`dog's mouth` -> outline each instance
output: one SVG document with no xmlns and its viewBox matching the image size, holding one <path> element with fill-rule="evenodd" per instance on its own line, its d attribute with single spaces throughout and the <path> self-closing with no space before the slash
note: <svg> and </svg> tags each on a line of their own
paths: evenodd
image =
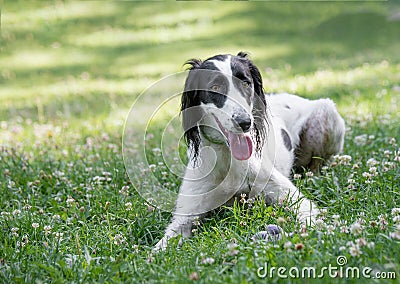
<svg viewBox="0 0 400 284">
<path fill-rule="evenodd" d="M 215 115 L 214 116 L 214 117 L 219 127 L 226 138 L 228 142 L 228 145 L 230 149 L 233 156 L 238 160 L 246 160 L 250 158 L 252 154 L 253 150 L 253 144 L 251 138 L 250 133 L 233 133 L 224 128 L 221 123 Z"/>
</svg>

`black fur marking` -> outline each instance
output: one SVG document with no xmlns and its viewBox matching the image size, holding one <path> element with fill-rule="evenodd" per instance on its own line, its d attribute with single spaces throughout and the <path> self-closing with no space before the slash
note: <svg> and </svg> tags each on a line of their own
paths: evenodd
<svg viewBox="0 0 400 284">
<path fill-rule="evenodd" d="M 285 108 L 290 109 L 292 109 L 288 106 L 290 105 L 285 105 Z"/>
<path fill-rule="evenodd" d="M 256 151 L 261 155 L 262 146 L 263 146 L 266 135 L 268 123 L 267 117 L 265 93 L 264 92 L 261 74 L 260 73 L 257 67 L 253 64 L 251 60 L 247 59 L 247 63 L 252 77 L 253 83 L 253 89 L 255 95 L 253 99 L 253 109 L 252 113 L 254 118 L 254 128 L 256 144 Z M 247 56 L 247 54 L 240 52 L 237 56 Z"/>
<path fill-rule="evenodd" d="M 253 82 L 247 58 L 241 57 L 232 57 L 231 63 L 231 67 L 233 79 L 233 84 L 240 92 L 246 100 L 249 105 L 251 104 L 253 94 L 252 93 L 253 86 Z M 243 83 L 247 83 L 249 87 L 245 87 Z"/>
<path fill-rule="evenodd" d="M 287 132 L 283 129 L 281 129 L 281 133 L 285 147 L 290 151 L 292 150 L 292 147 L 291 140 Z"/>
</svg>

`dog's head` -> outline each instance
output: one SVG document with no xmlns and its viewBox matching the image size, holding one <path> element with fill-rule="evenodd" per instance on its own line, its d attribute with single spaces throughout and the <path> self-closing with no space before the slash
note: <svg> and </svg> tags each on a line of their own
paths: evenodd
<svg viewBox="0 0 400 284">
<path fill-rule="evenodd" d="M 198 155 L 200 140 L 200 131 L 207 140 L 217 144 L 226 143 L 230 149 L 233 156 L 239 160 L 248 160 L 254 151 L 260 152 L 265 135 L 266 109 L 265 97 L 262 85 L 262 79 L 259 71 L 255 65 L 247 58 L 247 54 L 240 52 L 237 56 L 229 55 L 217 55 L 204 61 L 193 59 L 188 61 L 190 71 L 185 83 L 181 108 L 186 141 L 194 150 L 194 158 Z"/>
</svg>

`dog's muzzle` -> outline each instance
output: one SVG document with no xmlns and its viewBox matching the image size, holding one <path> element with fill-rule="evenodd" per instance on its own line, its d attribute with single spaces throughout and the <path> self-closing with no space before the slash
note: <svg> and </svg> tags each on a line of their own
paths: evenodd
<svg viewBox="0 0 400 284">
<path fill-rule="evenodd" d="M 251 124 L 251 119 L 249 115 L 247 113 L 243 112 L 241 113 L 232 115 L 232 118 L 243 131 L 243 132 L 247 132 L 250 130 Z"/>
<path fill-rule="evenodd" d="M 229 131 L 224 127 L 218 119 L 214 114 L 214 117 L 219 127 L 226 138 L 228 146 L 230 149 L 233 156 L 238 160 L 246 160 L 250 158 L 252 154 L 253 150 L 253 145 L 251 137 L 249 132 L 245 133 L 241 132 L 242 133 L 234 133 Z M 239 121 L 238 124 L 243 130 L 247 128 L 247 132 L 250 128 L 251 124 L 250 116 L 248 120 L 242 117 L 241 118 L 237 117 Z"/>
</svg>

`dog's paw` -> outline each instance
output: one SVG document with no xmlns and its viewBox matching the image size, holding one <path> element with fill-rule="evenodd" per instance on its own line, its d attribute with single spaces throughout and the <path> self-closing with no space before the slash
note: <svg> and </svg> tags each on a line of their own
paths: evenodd
<svg viewBox="0 0 400 284">
<path fill-rule="evenodd" d="M 168 236 L 164 236 L 155 246 L 152 251 L 155 253 L 159 252 L 160 251 L 165 251 L 168 245 L 169 241 L 172 237 Z M 178 248 L 180 248 L 182 246 L 184 238 L 181 237 L 178 242 L 177 247 Z"/>
<path fill-rule="evenodd" d="M 281 239 L 284 233 L 282 228 L 278 226 L 273 224 L 269 224 L 266 228 L 266 231 L 261 231 L 257 233 L 250 239 L 254 240 L 252 241 L 263 240 L 271 242 L 275 242 Z"/>
<path fill-rule="evenodd" d="M 152 251 L 155 253 L 160 252 L 158 251 L 163 251 L 167 248 L 168 242 L 169 237 L 168 239 L 168 237 L 164 236 L 155 246 Z"/>
</svg>

